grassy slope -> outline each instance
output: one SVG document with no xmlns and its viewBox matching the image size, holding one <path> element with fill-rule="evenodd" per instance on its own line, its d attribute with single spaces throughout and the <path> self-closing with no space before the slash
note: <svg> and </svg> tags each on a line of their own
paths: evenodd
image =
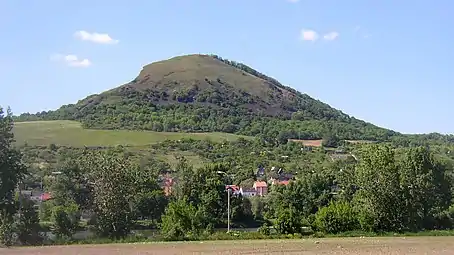
<svg viewBox="0 0 454 255">
<path fill-rule="evenodd" d="M 16 123 L 13 131 L 18 145 L 22 145 L 26 142 L 29 145 L 42 145 L 46 146 L 52 144 L 75 147 L 92 146 L 112 146 L 119 145 L 138 146 L 156 143 L 168 140 L 177 140 L 185 138 L 219 140 L 235 140 L 241 137 L 247 138 L 247 137 L 223 133 L 175 133 L 143 131 L 113 130 L 95 130 L 83 129 L 79 122 L 62 120 L 64 121 L 43 121 L 21 122 Z"/>
</svg>

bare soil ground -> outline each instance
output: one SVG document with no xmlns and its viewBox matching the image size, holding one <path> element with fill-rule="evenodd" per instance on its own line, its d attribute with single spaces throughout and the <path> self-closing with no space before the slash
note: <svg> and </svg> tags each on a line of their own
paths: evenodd
<svg viewBox="0 0 454 255">
<path fill-rule="evenodd" d="M 92 255 L 107 255 L 122 254 L 126 255 L 151 254 L 161 255 L 180 254 L 227 254 L 231 255 L 236 254 L 305 254 L 309 255 L 320 254 L 336 254 L 340 255 L 353 254 L 371 254 L 375 255 L 384 254 L 435 254 L 439 255 L 446 254 L 454 254 L 454 237 L 389 237 L 385 238 L 337 238 L 294 240 L 255 240 L 233 241 L 194 242 L 180 243 L 161 243 L 139 244 L 122 244 L 88 245 L 55 246 L 0 249 L 0 254 L 23 255 L 23 254 L 70 255 L 81 254 Z"/>
<path fill-rule="evenodd" d="M 321 147 L 322 145 L 323 140 L 319 139 L 321 140 L 303 140 L 293 139 L 289 139 L 289 141 L 298 142 L 302 143 L 304 146 L 315 147 Z"/>
</svg>

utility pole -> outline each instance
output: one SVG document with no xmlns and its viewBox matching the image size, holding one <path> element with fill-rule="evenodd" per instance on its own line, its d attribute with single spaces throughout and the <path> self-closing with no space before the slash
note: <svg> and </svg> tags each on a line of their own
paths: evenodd
<svg viewBox="0 0 454 255">
<path fill-rule="evenodd" d="M 231 232 L 230 231 L 230 198 L 232 187 L 230 185 L 226 185 L 225 187 L 227 191 L 228 195 L 227 208 L 227 233 Z M 222 171 L 217 171 L 218 174 L 223 175 L 229 177 L 231 177 L 228 174 Z"/>
<path fill-rule="evenodd" d="M 230 198 L 231 188 L 229 187 L 227 188 L 228 196 L 228 207 L 227 212 L 228 210 L 228 216 L 227 214 L 228 218 L 227 229 L 227 233 L 231 232 L 230 231 Z"/>
</svg>

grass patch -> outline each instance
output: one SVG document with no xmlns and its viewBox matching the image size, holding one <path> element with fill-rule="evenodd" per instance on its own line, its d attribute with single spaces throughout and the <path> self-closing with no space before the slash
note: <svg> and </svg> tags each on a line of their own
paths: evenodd
<svg viewBox="0 0 454 255">
<path fill-rule="evenodd" d="M 208 140 L 220 141 L 224 140 L 231 141 L 237 140 L 239 137 L 248 138 L 248 137 L 225 133 L 187 133 L 165 132 L 140 131 L 118 130 L 103 130 L 83 129 L 80 123 L 75 121 L 65 121 L 42 121 L 20 122 L 16 122 L 13 130 L 17 145 L 22 145 L 26 143 L 33 146 L 46 146 L 52 144 L 63 146 L 79 147 L 88 146 L 114 146 L 118 145 L 133 146 L 138 146 L 162 142 L 166 140 L 179 140 L 185 138 L 189 138 L 199 140 L 210 139 Z"/>
</svg>

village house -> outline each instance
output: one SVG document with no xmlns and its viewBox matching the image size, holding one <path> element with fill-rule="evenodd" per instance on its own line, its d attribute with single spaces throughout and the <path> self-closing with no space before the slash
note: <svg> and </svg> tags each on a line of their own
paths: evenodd
<svg viewBox="0 0 454 255">
<path fill-rule="evenodd" d="M 255 181 L 253 187 L 256 191 L 257 196 L 263 196 L 267 195 L 268 191 L 268 186 L 266 182 L 262 181 Z"/>
<path fill-rule="evenodd" d="M 239 186 L 235 185 L 226 185 L 226 190 L 229 189 L 231 190 L 231 195 L 237 195 L 241 194 L 241 188 Z"/>
<path fill-rule="evenodd" d="M 240 194 L 245 197 L 252 197 L 257 195 L 256 189 L 254 188 L 247 188 L 241 187 L 240 190 Z"/>
</svg>

